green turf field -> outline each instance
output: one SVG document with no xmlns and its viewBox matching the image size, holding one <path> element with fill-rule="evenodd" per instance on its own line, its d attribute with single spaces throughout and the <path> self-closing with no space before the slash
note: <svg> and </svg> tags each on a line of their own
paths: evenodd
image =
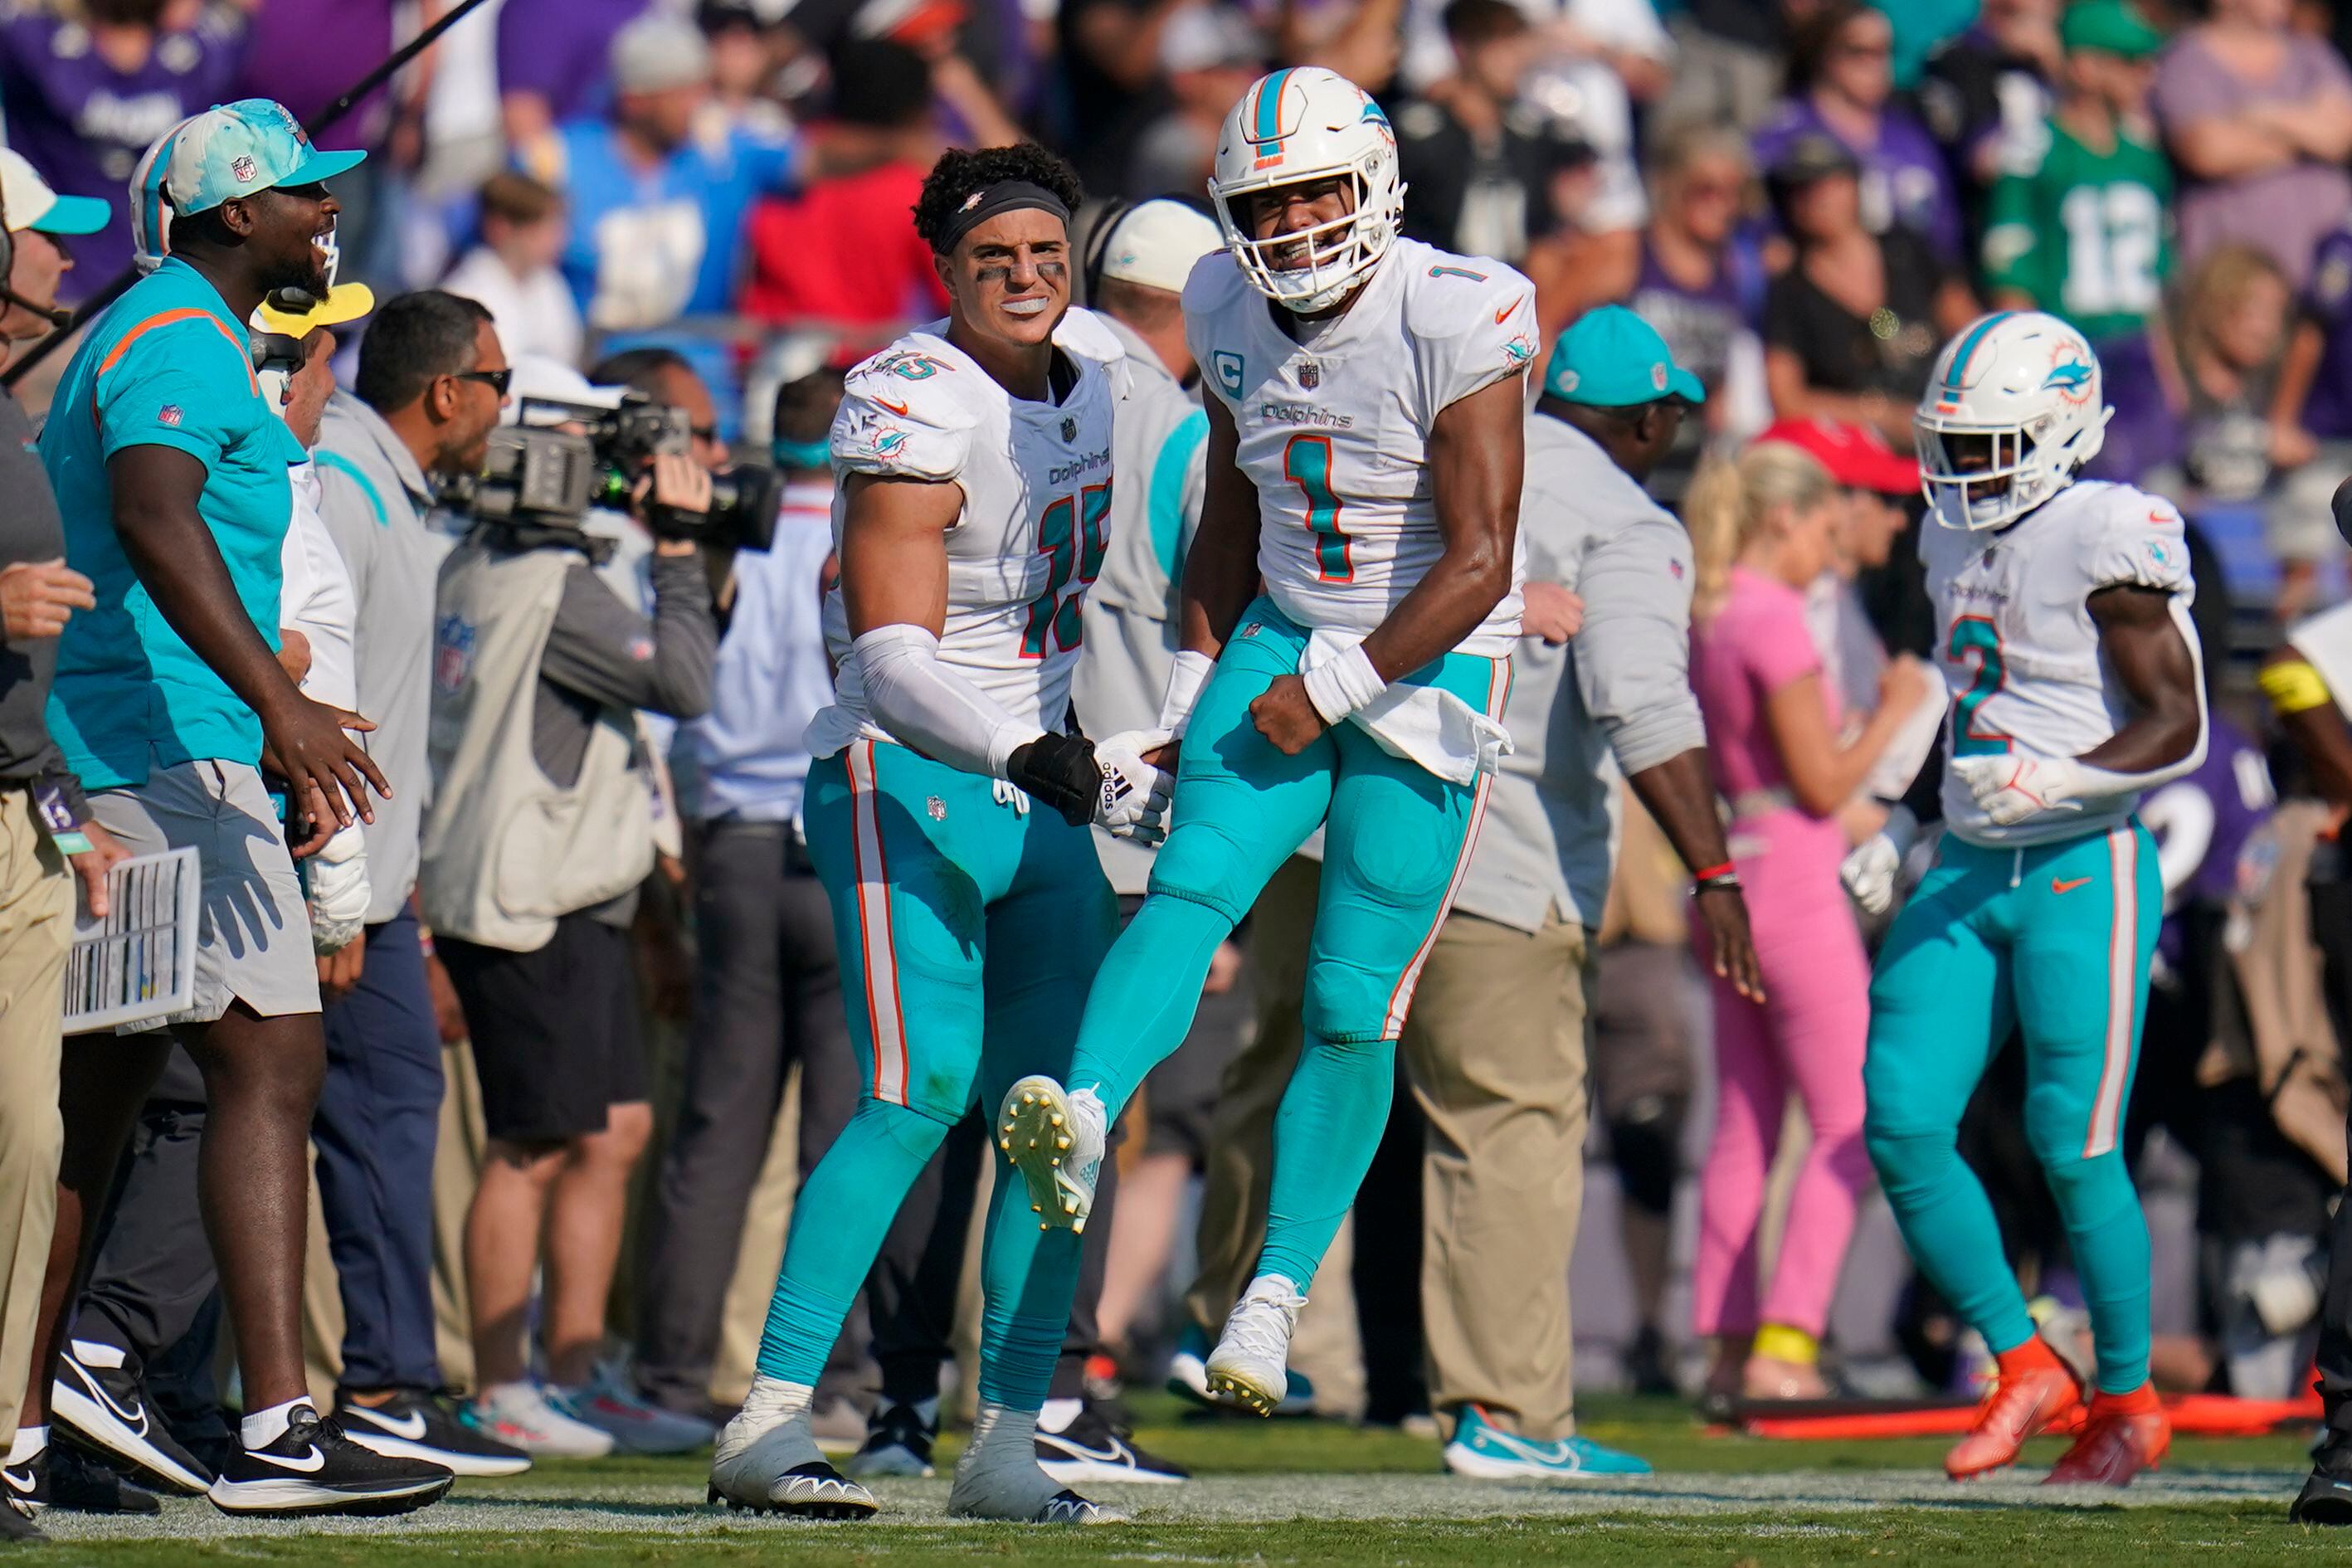
<svg viewBox="0 0 2352 1568">
<path fill-rule="evenodd" d="M 945 1522 L 946 1480 L 879 1485 L 887 1513 L 869 1525 L 817 1525 L 753 1518 L 703 1505 L 703 1460 L 619 1460 L 544 1467 L 514 1480 L 465 1482 L 445 1503 L 404 1520 L 254 1525 L 229 1521 L 199 1500 L 170 1500 L 160 1522 L 51 1516 L 45 1563 L 129 1568 L 183 1563 L 278 1563 L 371 1568 L 507 1560 L 592 1568 L 625 1564 L 920 1564 L 1018 1562 L 1024 1564 L 1242 1563 L 1382 1568 L 1567 1563 L 1627 1565 L 1997 1563 L 2083 1568 L 2173 1563 L 2224 1552 L 2236 1563 L 2352 1558 L 2352 1536 L 2310 1532 L 2286 1525 L 2283 1510 L 2302 1474 L 2300 1439 L 2181 1440 L 2164 1469 L 2125 1493 L 2050 1493 L 2032 1485 L 2063 1445 L 2038 1441 L 2016 1478 L 1957 1489 L 1937 1468 L 1939 1441 L 1785 1445 L 1703 1432 L 1683 1407 L 1664 1402 L 1592 1401 L 1584 1424 L 1592 1436 L 1647 1456 L 1661 1472 L 1650 1480 L 1566 1489 L 1459 1481 L 1441 1474 L 1433 1444 L 1384 1432 L 1306 1424 L 1185 1419 L 1170 1401 L 1144 1401 L 1138 1441 L 1196 1469 L 1193 1484 L 1096 1489 L 1135 1518 L 1133 1524 L 1080 1532 Z"/>
</svg>

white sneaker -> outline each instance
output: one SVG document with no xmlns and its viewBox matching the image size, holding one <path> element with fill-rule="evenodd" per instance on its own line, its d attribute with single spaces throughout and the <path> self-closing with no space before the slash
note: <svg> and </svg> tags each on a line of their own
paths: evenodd
<svg viewBox="0 0 2352 1568">
<path fill-rule="evenodd" d="M 537 1458 L 597 1458 L 608 1456 L 615 1447 L 613 1436 L 573 1416 L 546 1390 L 532 1383 L 511 1383 L 487 1387 L 478 1394 L 468 1407 L 471 1425 L 496 1440 Z"/>
<path fill-rule="evenodd" d="M 684 1454 L 697 1451 L 713 1441 L 717 1429 L 713 1423 L 661 1408 L 646 1402 L 614 1368 L 604 1364 L 589 1383 L 561 1391 L 565 1405 L 578 1420 L 610 1436 L 614 1447 L 624 1452 L 649 1455 Z"/>
<path fill-rule="evenodd" d="M 1027 1183 L 1033 1213 L 1041 1215 L 1041 1229 L 1060 1226 L 1082 1234 L 1089 1218 L 1107 1139 L 1106 1110 L 1091 1089 L 1071 1093 L 1049 1075 L 1034 1075 L 1019 1079 L 1008 1092 L 999 1112 L 998 1145 Z"/>
<path fill-rule="evenodd" d="M 762 1513 L 773 1510 L 816 1520 L 855 1521 L 870 1518 L 879 1507 L 868 1489 L 841 1475 L 817 1447 L 804 1409 L 783 1418 L 737 1415 L 717 1439 L 707 1500 Z"/>
<path fill-rule="evenodd" d="M 1228 1317 L 1218 1344 L 1205 1363 L 1207 1395 L 1213 1401 L 1242 1405 L 1262 1415 L 1272 1415 L 1283 1404 L 1287 1392 L 1286 1361 L 1289 1343 L 1306 1300 L 1289 1279 L 1276 1275 L 1255 1278 Z"/>
</svg>

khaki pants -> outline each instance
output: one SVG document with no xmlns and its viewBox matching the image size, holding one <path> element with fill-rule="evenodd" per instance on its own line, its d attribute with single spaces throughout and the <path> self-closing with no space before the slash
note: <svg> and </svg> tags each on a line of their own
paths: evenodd
<svg viewBox="0 0 2352 1568">
<path fill-rule="evenodd" d="M 1534 934 L 1457 910 L 1449 917 L 1431 952 L 1400 1042 L 1409 1081 L 1429 1125 L 1423 1171 L 1423 1242 L 1421 1291 L 1432 1408 L 1443 1414 L 1477 1404 L 1505 1427 L 1543 1443 L 1573 1431 L 1572 1361 L 1568 1272 L 1580 1219 L 1587 1107 L 1586 1079 L 1589 957 L 1582 926 L 1556 919 Z"/>
<path fill-rule="evenodd" d="M 75 900 L 73 876 L 38 826 L 27 791 L 13 787 L 0 792 L 0 1433 L 13 1434 L 34 1351 L 36 1321 L 52 1232 L 62 1136 L 58 1096 L 64 968 L 71 940 Z"/>
</svg>

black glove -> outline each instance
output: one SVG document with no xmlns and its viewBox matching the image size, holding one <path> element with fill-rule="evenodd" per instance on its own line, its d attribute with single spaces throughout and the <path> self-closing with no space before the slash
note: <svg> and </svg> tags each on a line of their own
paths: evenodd
<svg viewBox="0 0 2352 1568">
<path fill-rule="evenodd" d="M 1049 732 L 1015 749 L 1008 760 L 1006 777 L 1035 800 L 1058 812 L 1073 827 L 1086 826 L 1094 819 L 1102 783 L 1102 770 L 1095 756 L 1094 743 L 1084 735 Z"/>
</svg>

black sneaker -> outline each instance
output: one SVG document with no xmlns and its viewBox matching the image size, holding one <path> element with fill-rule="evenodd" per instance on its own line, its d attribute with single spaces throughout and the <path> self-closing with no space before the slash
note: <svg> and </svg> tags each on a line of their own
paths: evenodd
<svg viewBox="0 0 2352 1568">
<path fill-rule="evenodd" d="M 161 1511 L 157 1496 L 132 1485 L 111 1468 L 53 1442 L 27 1461 L 0 1469 L 9 1502 L 29 1517 L 49 1508 L 67 1512 L 155 1515 Z"/>
<path fill-rule="evenodd" d="M 143 1382 L 143 1369 L 137 1355 L 104 1342 L 73 1339 L 68 1344 L 50 1394 L 51 1422 L 62 1437 L 109 1460 L 152 1487 L 187 1496 L 204 1493 L 214 1479 L 214 1471 L 176 1440 L 150 1405 Z"/>
<path fill-rule="evenodd" d="M 321 1420 L 310 1405 L 298 1405 L 286 1431 L 274 1442 L 259 1449 L 241 1449 L 233 1455 L 207 1492 L 213 1504 L 226 1513 L 296 1517 L 325 1515 L 383 1516 L 405 1513 L 438 1500 L 454 1483 L 454 1473 L 439 1464 L 379 1455 L 349 1440 L 333 1420 Z"/>
<path fill-rule="evenodd" d="M 1041 1427 L 1035 1434 L 1034 1449 L 1039 1465 L 1052 1479 L 1066 1487 L 1092 1483 L 1176 1483 L 1189 1479 L 1189 1472 L 1173 1463 L 1150 1455 L 1118 1434 L 1097 1410 L 1084 1405 L 1077 1415 L 1060 1432 L 1049 1433 Z"/>
<path fill-rule="evenodd" d="M 1653 1325 L 1642 1327 L 1625 1352 L 1624 1372 L 1633 1393 L 1647 1395 L 1675 1395 L 1680 1392 L 1668 1365 L 1664 1343 L 1658 1329 Z"/>
<path fill-rule="evenodd" d="M 418 1390 L 401 1390 L 381 1405 L 363 1405 L 343 1398 L 335 1410 L 334 1420 L 350 1441 L 382 1456 L 427 1461 L 466 1477 L 497 1477 L 519 1474 L 531 1468 L 530 1455 L 460 1421 L 453 1408 L 433 1394 Z"/>
<path fill-rule="evenodd" d="M 862 1479 L 881 1477 L 930 1478 L 936 1474 L 931 1454 L 937 1435 L 935 1421 L 936 1400 L 927 1402 L 934 1414 L 928 1417 L 922 1404 L 885 1399 L 871 1420 L 865 1443 L 844 1465 L 846 1475 Z"/>
<path fill-rule="evenodd" d="M 2315 1456 L 2314 1469 L 2290 1510 L 2290 1522 L 2326 1526 L 2352 1526 L 2352 1437 L 2332 1434 Z"/>
<path fill-rule="evenodd" d="M 0 1541 L 31 1544 L 47 1542 L 51 1539 L 37 1527 L 29 1512 L 13 1501 L 0 1500 Z"/>
</svg>

